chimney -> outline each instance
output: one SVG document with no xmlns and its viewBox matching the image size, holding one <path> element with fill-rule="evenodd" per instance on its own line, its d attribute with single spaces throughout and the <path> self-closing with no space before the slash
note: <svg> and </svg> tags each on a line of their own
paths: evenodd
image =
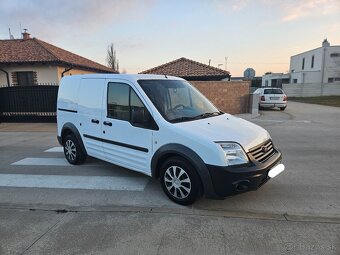
<svg viewBox="0 0 340 255">
<path fill-rule="evenodd" d="M 24 29 L 24 32 L 22 33 L 23 39 L 24 40 L 30 39 L 30 35 L 27 31 L 27 29 Z"/>
<path fill-rule="evenodd" d="M 330 45 L 330 44 L 327 39 L 328 38 L 324 39 L 324 41 L 322 43 L 322 47 L 329 47 Z"/>
</svg>

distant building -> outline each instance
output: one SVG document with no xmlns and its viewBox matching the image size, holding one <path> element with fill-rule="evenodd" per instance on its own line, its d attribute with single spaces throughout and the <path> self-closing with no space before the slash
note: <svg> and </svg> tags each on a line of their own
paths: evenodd
<svg viewBox="0 0 340 255">
<path fill-rule="evenodd" d="M 340 45 L 336 46 L 330 46 L 330 44 L 326 38 L 323 42 L 321 47 L 298 54 L 291 57 L 290 62 L 290 83 L 329 83 L 340 82 Z"/>
<path fill-rule="evenodd" d="M 25 32 L 23 34 L 23 39 L 18 39 L 0 40 L 0 86 L 19 86 L 43 84 L 58 84 L 62 76 L 75 74 L 98 73 L 110 73 L 115 72 L 110 68 L 75 54 L 45 42 L 36 38 L 31 38 L 29 33 Z"/>
<path fill-rule="evenodd" d="M 262 87 L 275 87 L 282 88 L 282 84 L 286 84 L 290 83 L 290 74 L 278 73 L 273 73 L 269 72 L 262 76 Z"/>
</svg>

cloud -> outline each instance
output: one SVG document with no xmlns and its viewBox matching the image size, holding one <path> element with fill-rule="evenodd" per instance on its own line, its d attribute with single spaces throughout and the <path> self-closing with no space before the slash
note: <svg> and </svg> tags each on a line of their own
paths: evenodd
<svg viewBox="0 0 340 255">
<path fill-rule="evenodd" d="M 310 16 L 323 16 L 332 14 L 340 12 L 340 0 L 296 0 L 294 1 L 289 1 L 284 3 L 280 6 L 284 13 L 281 19 L 281 21 L 285 22 L 289 22 L 295 20 Z"/>
<path fill-rule="evenodd" d="M 269 0 L 256 0 L 252 1 L 248 0 L 224 0 L 219 1 L 215 0 L 211 0 L 212 4 L 214 5 L 217 10 L 225 12 L 231 10 L 234 12 L 239 12 L 247 9 L 259 7 L 265 10 L 270 8 L 274 11 L 278 11 L 281 15 L 280 20 L 284 22 L 288 22 L 310 16 L 324 16 L 337 13 L 340 15 L 340 0 L 275 0 L 277 1 Z"/>
<path fill-rule="evenodd" d="M 53 1 L 45 0 L 37 0 L 33 1 L 25 0 L 2 0 L 2 6 L 0 12 L 0 23 L 6 25 L 18 26 L 20 21 L 24 29 L 27 28 L 34 34 L 39 34 L 40 37 L 50 37 L 56 34 L 65 33 L 84 34 L 101 29 L 101 26 L 116 24 L 132 19 L 142 18 L 142 13 L 147 10 L 153 2 L 152 0 L 143 1 L 133 0 L 126 0 L 122 1 L 118 0 L 72 0 L 74 1 L 64 0 Z"/>
<path fill-rule="evenodd" d="M 249 3 L 249 0 L 239 0 L 237 1 L 233 1 L 232 6 L 232 10 L 235 11 L 239 11 L 247 7 Z"/>
</svg>

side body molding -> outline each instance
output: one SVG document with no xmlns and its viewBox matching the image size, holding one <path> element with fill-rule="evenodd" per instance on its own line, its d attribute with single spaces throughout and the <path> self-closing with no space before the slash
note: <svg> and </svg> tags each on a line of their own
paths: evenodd
<svg viewBox="0 0 340 255">
<path fill-rule="evenodd" d="M 151 163 L 152 178 L 159 178 L 159 171 L 161 166 L 166 159 L 170 156 L 180 156 L 187 160 L 196 170 L 201 180 L 203 187 L 205 196 L 211 198 L 219 199 L 220 198 L 215 192 L 213 186 L 211 177 L 207 167 L 203 160 L 192 150 L 184 145 L 178 144 L 167 144 L 159 148 L 154 154 Z"/>
</svg>

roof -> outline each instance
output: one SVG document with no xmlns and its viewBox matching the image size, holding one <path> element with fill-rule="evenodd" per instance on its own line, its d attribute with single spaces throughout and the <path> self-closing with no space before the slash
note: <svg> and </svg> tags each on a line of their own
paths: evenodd
<svg viewBox="0 0 340 255">
<path fill-rule="evenodd" d="M 22 64 L 27 63 L 31 64 L 36 63 L 42 63 L 47 64 L 47 63 L 80 68 L 85 69 L 92 70 L 98 72 L 112 73 L 114 71 L 110 68 L 105 66 L 88 59 L 75 54 L 38 39 L 36 38 L 31 38 L 27 39 L 20 39 L 4 40 L 0 40 L 0 64 Z"/>
<path fill-rule="evenodd" d="M 61 81 L 68 79 L 74 80 L 83 79 L 110 79 L 114 80 L 116 79 L 129 81 L 135 83 L 139 81 L 140 80 L 182 80 L 184 79 L 178 77 L 172 76 L 157 75 L 151 74 L 121 74 L 110 73 L 106 74 L 85 74 L 68 76 L 64 76 Z"/>
<path fill-rule="evenodd" d="M 178 76 L 188 80 L 216 80 L 225 78 L 230 77 L 230 72 L 214 67 L 204 64 L 203 64 L 183 57 L 167 63 L 142 72 L 140 74 L 158 74 Z"/>
</svg>

